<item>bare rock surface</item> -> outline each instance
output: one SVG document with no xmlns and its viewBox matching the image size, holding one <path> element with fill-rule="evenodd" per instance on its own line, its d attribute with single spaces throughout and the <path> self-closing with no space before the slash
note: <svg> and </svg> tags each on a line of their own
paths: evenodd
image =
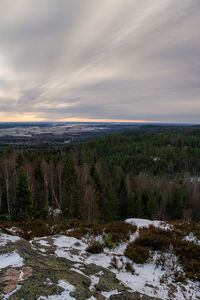
<svg viewBox="0 0 200 300">
<path fill-rule="evenodd" d="M 78 262 L 62 257 L 58 257 L 55 253 L 55 247 L 53 243 L 54 239 L 48 236 L 45 240 L 41 238 L 34 241 L 29 242 L 21 238 L 12 239 L 8 239 L 4 245 L 0 247 L 0 257 L 5 256 L 9 260 L 5 268 L 0 266 L 0 299 L 20 300 L 51 299 L 73 299 L 82 300 L 89 299 L 93 300 L 96 299 L 100 300 L 107 299 L 138 299 L 138 295 L 128 292 L 128 289 L 117 279 L 115 274 L 107 268 L 102 267 L 93 263 L 86 264 Z M 13 262 L 11 254 L 16 253 L 21 259 L 22 265 Z M 64 281 L 68 286 L 67 288 L 59 282 Z M 43 248 L 46 252 L 41 252 L 41 244 L 43 244 Z M 150 296 L 143 299 L 153 299 Z M 115 291 L 115 295 L 111 294 Z M 3 233 L 0 233 L 1 238 Z M 72 287 L 70 291 L 70 286 Z"/>
</svg>

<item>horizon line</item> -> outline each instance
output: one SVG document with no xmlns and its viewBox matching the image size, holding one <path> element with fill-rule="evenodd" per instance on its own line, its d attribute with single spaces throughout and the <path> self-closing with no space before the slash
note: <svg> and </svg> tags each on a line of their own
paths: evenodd
<svg viewBox="0 0 200 300">
<path fill-rule="evenodd" d="M 189 124 L 200 125 L 200 123 L 195 122 L 181 121 L 162 121 L 142 120 L 134 120 L 114 119 L 103 119 L 75 118 L 70 118 L 54 120 L 41 119 L 37 118 L 39 119 L 25 120 L 18 121 L 20 120 L 12 121 L 0 121 L 0 125 L 2 123 L 54 123 L 61 122 L 84 123 L 133 123 L 140 124 L 144 123 L 155 124 Z"/>
</svg>

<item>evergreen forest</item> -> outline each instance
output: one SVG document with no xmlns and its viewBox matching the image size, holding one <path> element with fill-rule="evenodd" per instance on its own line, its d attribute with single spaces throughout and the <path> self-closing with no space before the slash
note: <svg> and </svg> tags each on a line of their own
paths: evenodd
<svg viewBox="0 0 200 300">
<path fill-rule="evenodd" d="M 100 223 L 126 219 L 132 217 L 166 220 L 200 221 L 200 129 L 196 128 L 189 131 L 181 130 L 164 132 L 132 134 L 131 130 L 117 135 L 109 136 L 78 144 L 70 145 L 61 148 L 29 150 L 17 150 L 11 147 L 0 150 L 0 219 L 6 220 L 20 221 L 38 219 L 77 219 L 87 222 L 95 222 Z"/>
</svg>

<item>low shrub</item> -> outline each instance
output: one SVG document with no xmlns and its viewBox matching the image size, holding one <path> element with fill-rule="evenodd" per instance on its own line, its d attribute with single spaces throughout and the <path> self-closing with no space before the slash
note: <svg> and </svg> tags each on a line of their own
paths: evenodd
<svg viewBox="0 0 200 300">
<path fill-rule="evenodd" d="M 129 272 L 134 275 L 135 274 L 135 270 L 133 266 L 129 263 L 126 263 L 125 268 L 127 272 Z"/>
<path fill-rule="evenodd" d="M 86 251 L 93 254 L 97 254 L 103 252 L 104 246 L 103 248 L 103 244 L 98 241 L 93 241 L 86 249 Z"/>
<path fill-rule="evenodd" d="M 168 251 L 175 238 L 173 232 L 169 230 L 166 230 L 154 227 L 155 226 L 149 226 L 148 228 L 144 228 L 140 229 L 140 233 L 139 237 L 135 240 L 135 244 L 144 247 L 148 247 L 152 250 L 156 251 L 160 250 L 161 251 Z"/>
<path fill-rule="evenodd" d="M 188 277 L 191 279 L 198 280 L 200 281 L 200 246 L 188 241 L 179 240 L 174 244 L 174 248 L 176 253 L 177 254 L 179 263 L 183 266 L 183 269 Z"/>
<path fill-rule="evenodd" d="M 196 239 L 200 239 L 200 225 L 199 223 L 191 222 L 176 221 L 172 222 L 173 227 L 177 237 L 181 238 L 182 239 L 191 232 L 198 238 Z"/>
<path fill-rule="evenodd" d="M 111 262 L 111 266 L 116 269 L 119 269 L 118 266 L 117 260 L 115 256 L 113 256 Z"/>
<path fill-rule="evenodd" d="M 79 227 L 81 228 L 76 228 L 73 230 L 67 233 L 68 236 L 73 237 L 79 239 L 80 239 L 85 236 L 88 232 L 85 228 L 86 227 Z"/>
<path fill-rule="evenodd" d="M 42 220 L 38 219 L 35 220 L 18 222 L 10 222 L 12 221 L 1 223 L 2 226 L 9 229 L 10 228 L 14 226 L 19 230 L 16 230 L 15 234 L 27 240 L 29 240 L 35 237 L 40 237 L 53 235 L 52 234 L 51 226 L 46 222 Z"/>
<path fill-rule="evenodd" d="M 125 254 L 125 256 L 132 260 L 134 262 L 138 264 L 142 264 L 146 263 L 150 256 L 150 252 L 148 247 L 145 247 L 137 245 L 133 242 L 131 242 L 127 247 L 124 254 Z"/>
<path fill-rule="evenodd" d="M 110 235 L 113 243 L 120 243 L 120 242 L 128 240 L 130 238 L 130 234 L 135 232 L 137 230 L 137 226 L 129 224 L 124 222 L 116 221 L 117 222 L 113 222 L 104 225 L 104 232 Z"/>
<path fill-rule="evenodd" d="M 162 253 L 160 253 L 157 257 L 155 261 L 155 265 L 158 267 L 159 265 L 163 270 L 166 265 L 166 258 L 164 254 Z"/>
<path fill-rule="evenodd" d="M 195 244 L 192 242 L 185 241 L 181 240 L 182 241 L 177 241 L 174 245 L 175 250 L 178 256 L 184 261 L 184 259 L 191 260 L 200 260 L 200 246 Z"/>
<path fill-rule="evenodd" d="M 19 227 L 23 230 L 23 234 L 21 236 L 27 240 L 29 240 L 35 237 L 41 237 L 48 236 L 52 235 L 52 232 L 49 225 L 45 222 L 41 220 L 38 219 L 30 222 L 25 222 L 21 223 L 21 227 Z"/>
<path fill-rule="evenodd" d="M 177 284 L 179 282 L 186 283 L 186 279 L 184 274 L 182 274 L 184 273 L 180 271 L 176 271 L 174 274 L 174 280 Z"/>
<path fill-rule="evenodd" d="M 87 234 L 92 235 L 97 235 L 102 234 L 103 230 L 102 226 L 95 223 L 85 223 L 75 219 L 71 219 L 73 220 L 63 220 L 57 223 L 54 227 L 54 234 L 66 234 L 69 236 L 71 236 L 79 239 L 83 237 Z M 74 229 L 72 231 L 68 232 L 66 231 L 70 229 Z"/>
<path fill-rule="evenodd" d="M 133 242 L 133 250 L 127 255 L 129 258 L 134 257 L 134 261 L 137 259 L 136 256 L 139 256 L 136 250 L 136 246 L 150 249 L 154 251 L 169 252 L 173 252 L 177 256 L 179 264 L 181 264 L 185 273 L 186 277 L 187 277 L 193 280 L 200 280 L 200 245 L 195 244 L 195 243 L 183 240 L 186 235 L 191 232 L 195 232 L 195 235 L 198 236 L 199 230 L 199 224 L 190 223 L 184 222 L 173 222 L 174 230 L 165 230 L 151 226 L 147 228 L 140 229 L 140 234 L 138 238 Z M 157 261 L 156 260 L 156 264 L 164 265 L 165 260 L 163 256 L 163 260 Z M 178 274 L 176 277 L 176 281 L 183 281 L 183 277 Z"/>
</svg>

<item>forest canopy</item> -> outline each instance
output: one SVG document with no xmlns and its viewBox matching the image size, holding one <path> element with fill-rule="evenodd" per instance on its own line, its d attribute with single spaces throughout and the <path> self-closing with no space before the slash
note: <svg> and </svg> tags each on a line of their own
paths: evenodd
<svg viewBox="0 0 200 300">
<path fill-rule="evenodd" d="M 107 222 L 115 220 L 122 220 L 129 217 L 135 217 L 166 220 L 175 220 L 179 219 L 200 221 L 200 128 L 189 131 L 146 133 L 133 135 L 131 131 L 121 134 L 102 138 L 87 142 L 61 148 L 37 150 L 16 150 L 10 147 L 0 150 L 0 219 L 23 220 L 55 218 L 55 212 L 59 213 L 59 218 L 76 218 L 88 222 Z"/>
</svg>

